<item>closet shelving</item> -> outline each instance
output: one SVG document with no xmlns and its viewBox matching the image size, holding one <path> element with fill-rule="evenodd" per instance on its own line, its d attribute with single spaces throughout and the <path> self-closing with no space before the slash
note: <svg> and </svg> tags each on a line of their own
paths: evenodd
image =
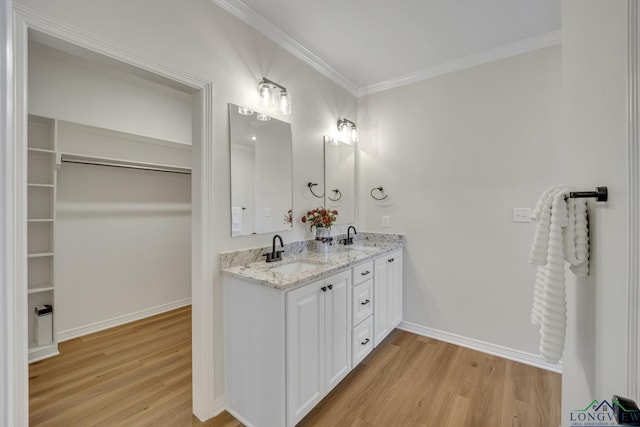
<svg viewBox="0 0 640 427">
<path fill-rule="evenodd" d="M 34 309 L 39 304 L 51 304 L 55 311 L 54 296 L 54 234 L 56 191 L 56 122 L 51 119 L 30 115 L 28 122 L 27 204 L 27 270 L 29 322 L 29 362 L 35 361 L 58 354 L 55 330 L 55 320 L 53 323 L 52 342 L 45 345 L 38 345 L 35 341 L 35 324 Z"/>
<path fill-rule="evenodd" d="M 166 140 L 33 115 L 28 116 L 27 212 L 27 266 L 29 325 L 29 363 L 58 354 L 55 295 L 55 240 L 57 183 L 57 169 L 63 161 L 69 162 L 191 174 L 191 146 L 183 142 Z M 36 345 L 34 307 L 42 304 L 51 304 L 53 308 L 53 341 L 47 345 Z"/>
</svg>

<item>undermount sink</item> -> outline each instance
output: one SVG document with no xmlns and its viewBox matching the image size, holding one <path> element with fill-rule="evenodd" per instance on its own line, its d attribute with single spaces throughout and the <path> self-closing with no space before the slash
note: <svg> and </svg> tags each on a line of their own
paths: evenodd
<svg viewBox="0 0 640 427">
<path fill-rule="evenodd" d="M 345 245 L 344 247 L 351 250 L 358 250 L 371 251 L 376 250 L 376 248 L 372 246 L 369 246 L 361 244 L 355 243 L 357 244 Z"/>
<path fill-rule="evenodd" d="M 285 275 L 293 275 L 302 273 L 311 270 L 318 268 L 320 264 L 317 264 L 300 261 L 301 262 L 294 262 L 276 267 L 270 269 L 271 271 Z"/>
</svg>

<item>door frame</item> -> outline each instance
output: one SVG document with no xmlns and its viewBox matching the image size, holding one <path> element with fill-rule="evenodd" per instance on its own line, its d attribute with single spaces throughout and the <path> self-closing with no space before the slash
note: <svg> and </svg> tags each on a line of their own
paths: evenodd
<svg viewBox="0 0 640 427">
<path fill-rule="evenodd" d="M 629 210 L 628 219 L 629 223 L 628 278 L 628 324 L 627 347 L 627 394 L 633 399 L 640 399 L 640 340 L 638 336 L 640 332 L 640 191 L 640 126 L 639 122 L 640 104 L 640 44 L 638 24 L 640 20 L 640 11 L 636 0 L 629 0 L 628 5 L 628 74 L 627 78 L 628 102 L 628 159 Z"/>
<path fill-rule="evenodd" d="M 14 85 L 15 97 L 14 138 L 8 140 L 14 167 L 9 173 L 13 204 L 6 205 L 7 214 L 12 216 L 15 236 L 9 249 L 13 251 L 14 276 L 12 282 L 7 283 L 8 293 L 14 292 L 14 311 L 11 318 L 15 338 L 7 350 L 15 359 L 12 364 L 14 369 L 13 402 L 15 409 L 14 425 L 28 425 L 28 413 L 27 272 L 26 182 L 27 152 L 27 83 L 28 31 L 32 30 L 177 82 L 192 88 L 194 99 L 192 121 L 193 126 L 192 145 L 192 286 L 192 358 L 193 412 L 201 421 L 213 417 L 223 409 L 221 402 L 215 400 L 214 379 L 214 291 L 212 281 L 215 271 L 213 200 L 214 178 L 213 145 L 213 84 L 208 81 L 149 59 L 134 51 L 90 35 L 83 31 L 18 4 L 13 4 Z"/>
</svg>

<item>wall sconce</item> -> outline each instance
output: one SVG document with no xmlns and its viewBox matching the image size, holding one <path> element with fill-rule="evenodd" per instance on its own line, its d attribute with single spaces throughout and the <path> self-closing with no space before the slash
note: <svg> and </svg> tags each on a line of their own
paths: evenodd
<svg viewBox="0 0 640 427">
<path fill-rule="evenodd" d="M 353 143 L 357 142 L 358 138 L 357 127 L 355 123 L 345 118 L 342 118 L 337 121 L 337 127 L 340 133 L 342 141 Z"/>
<path fill-rule="evenodd" d="M 291 115 L 291 98 L 285 87 L 263 77 L 263 78 L 258 84 L 259 104 L 262 108 L 267 109 L 271 108 L 274 104 L 274 92 L 277 87 L 279 91 L 277 98 L 278 100 L 278 108 L 280 113 L 284 115 Z"/>
</svg>

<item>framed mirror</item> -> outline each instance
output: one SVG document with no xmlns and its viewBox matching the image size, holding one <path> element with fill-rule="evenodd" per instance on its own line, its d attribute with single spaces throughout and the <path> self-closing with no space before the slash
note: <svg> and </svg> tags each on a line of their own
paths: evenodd
<svg viewBox="0 0 640 427">
<path fill-rule="evenodd" d="M 229 103 L 230 137 L 231 203 L 231 236 L 238 236 L 292 230 L 292 137 L 290 124 L 256 112 L 244 107 Z"/>
<path fill-rule="evenodd" d="M 355 146 L 331 137 L 324 137 L 324 144 L 325 205 L 326 206 L 338 210 L 338 214 L 336 224 L 353 224 L 355 221 Z"/>
</svg>

